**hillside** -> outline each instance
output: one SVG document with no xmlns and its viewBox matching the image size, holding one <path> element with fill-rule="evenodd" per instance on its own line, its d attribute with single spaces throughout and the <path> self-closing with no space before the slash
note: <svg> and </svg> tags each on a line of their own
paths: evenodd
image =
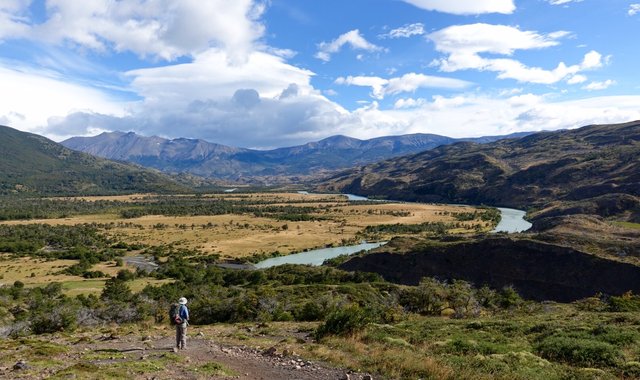
<svg viewBox="0 0 640 380">
<path fill-rule="evenodd" d="M 184 190 L 184 188 L 169 178 L 154 171 L 126 164 L 118 163 L 71 150 L 41 136 L 23 132 L 4 126 L 0 126 L 0 194 L 21 192 L 44 194 L 101 194 L 131 192 L 163 192 Z"/>
<path fill-rule="evenodd" d="M 344 136 L 335 136 L 298 146 L 266 150 L 258 150 L 230 147 L 201 140 L 183 138 L 170 140 L 157 137 L 145 137 L 133 133 L 113 132 L 91 137 L 73 137 L 61 143 L 68 148 L 106 158 L 127 161 L 169 172 L 189 173 L 201 176 L 244 182 L 249 182 L 261 179 L 270 181 L 275 177 L 290 177 L 324 173 L 370 163 L 390 158 L 424 151 L 463 140 L 431 134 L 417 134 L 381 137 L 368 140 L 361 140 Z M 490 136 L 466 140 L 484 143 L 510 136 Z"/>
<path fill-rule="evenodd" d="M 481 145 L 467 142 L 444 146 L 425 152 L 393 159 L 346 171 L 317 183 L 318 191 L 343 192 L 402 200 L 501 205 L 525 209 L 544 209 L 539 218 L 575 214 L 588 214 L 606 217 L 615 216 L 623 220 L 640 222 L 640 121 L 615 125 L 595 125 L 573 130 L 538 133 L 517 139 L 503 140 Z"/>
</svg>

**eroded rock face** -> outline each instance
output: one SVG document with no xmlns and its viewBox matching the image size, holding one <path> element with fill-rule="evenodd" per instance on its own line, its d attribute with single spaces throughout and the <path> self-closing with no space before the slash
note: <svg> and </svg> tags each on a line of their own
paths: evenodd
<svg viewBox="0 0 640 380">
<path fill-rule="evenodd" d="M 458 279 L 469 281 L 478 286 L 486 284 L 496 289 L 512 284 L 524 298 L 536 300 L 549 300 L 567 302 L 591 296 L 599 292 L 607 294 L 618 295 L 630 290 L 640 293 L 640 267 L 634 265 L 601 258 L 569 248 L 524 239 L 518 240 L 506 238 L 489 238 L 482 240 L 453 244 L 432 246 L 421 251 L 401 254 L 382 252 L 353 258 L 340 265 L 340 269 L 379 273 L 388 281 L 410 285 L 417 285 L 422 277 L 435 277 L 443 280 Z"/>
</svg>

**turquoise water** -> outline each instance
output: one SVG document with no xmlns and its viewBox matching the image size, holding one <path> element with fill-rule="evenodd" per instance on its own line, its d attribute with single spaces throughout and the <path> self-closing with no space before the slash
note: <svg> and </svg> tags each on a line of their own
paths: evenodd
<svg viewBox="0 0 640 380">
<path fill-rule="evenodd" d="M 365 242 L 359 245 L 327 248 L 320 249 L 268 259 L 255 264 L 255 267 L 261 269 L 286 264 L 298 264 L 321 265 L 325 260 L 346 254 L 350 255 L 364 250 L 365 251 L 384 245 L 387 242 L 373 243 L 369 243 Z M 527 231 L 533 225 L 524 219 L 526 212 L 521 210 L 505 208 L 498 208 L 501 213 L 501 221 L 492 232 L 506 232 L 511 233 Z M 369 198 L 350 194 L 345 194 L 350 201 L 365 201 Z M 298 192 L 302 194 L 310 194 L 306 192 Z"/>
<path fill-rule="evenodd" d="M 268 259 L 255 264 L 255 267 L 261 269 L 286 264 L 298 264 L 321 265 L 325 260 L 346 254 L 349 255 L 357 252 L 370 250 L 386 244 L 386 242 L 369 243 L 365 242 L 357 245 L 318 249 L 300 253 Z"/>
</svg>

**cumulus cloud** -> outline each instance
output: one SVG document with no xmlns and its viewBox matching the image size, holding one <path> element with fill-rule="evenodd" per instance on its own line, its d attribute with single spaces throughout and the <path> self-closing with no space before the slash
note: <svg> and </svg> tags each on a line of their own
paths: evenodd
<svg viewBox="0 0 640 380">
<path fill-rule="evenodd" d="M 554 102 L 543 96 L 528 93 L 505 97 L 482 95 L 435 96 L 431 99 L 403 99 L 396 101 L 394 109 L 382 110 L 376 101 L 349 112 L 318 94 L 310 93 L 286 98 L 269 98 L 258 94 L 260 102 L 248 109 L 236 103 L 232 96 L 223 99 L 197 100 L 190 103 L 173 107 L 148 104 L 128 115 L 118 117 L 85 112 L 81 112 L 62 118 L 51 119 L 48 124 L 51 131 L 71 130 L 78 133 L 86 124 L 97 130 L 134 130 L 143 134 L 157 134 L 169 137 L 198 137 L 214 142 L 235 146 L 266 148 L 296 145 L 338 134 L 343 134 L 364 139 L 387 135 L 414 133 L 433 133 L 455 137 L 507 134 L 520 131 L 535 131 L 577 127 L 597 123 L 614 123 L 640 119 L 640 96 L 617 96 L 592 98 L 574 101 Z"/>
<path fill-rule="evenodd" d="M 357 76 L 339 77 L 334 83 L 344 85 L 352 85 L 372 88 L 371 97 L 378 99 L 382 99 L 387 95 L 392 95 L 404 92 L 414 92 L 420 88 L 436 88 L 463 89 L 470 86 L 473 83 L 462 80 L 450 78 L 413 73 L 408 73 L 400 77 L 386 79 L 378 77 L 364 76 Z"/>
<path fill-rule="evenodd" d="M 426 10 L 435 11 L 460 15 L 465 15 L 489 13 L 494 13 L 511 14 L 516 8 L 513 0 L 457 0 L 453 1 L 449 0 L 402 0 L 415 6 Z"/>
<path fill-rule="evenodd" d="M 253 89 L 265 97 L 276 97 L 293 82 L 299 86 L 300 91 L 311 91 L 310 78 L 314 73 L 288 64 L 280 57 L 257 51 L 251 53 L 243 64 L 230 64 L 228 55 L 225 50 L 211 49 L 195 55 L 193 62 L 175 65 L 141 69 L 129 71 L 125 74 L 132 79 L 131 87 L 150 103 L 183 104 L 198 99 L 229 98 L 239 89 Z"/>
<path fill-rule="evenodd" d="M 630 4 L 629 8 L 628 13 L 629 16 L 633 16 L 639 13 L 640 13 L 640 3 L 633 3 L 635 4 Z"/>
<path fill-rule="evenodd" d="M 355 50 L 363 50 L 371 52 L 382 51 L 383 48 L 369 42 L 362 36 L 359 30 L 355 29 L 341 35 L 331 42 L 321 42 L 318 46 L 318 51 L 315 55 L 315 57 L 323 61 L 327 62 L 331 60 L 331 55 L 340 51 L 344 45 L 348 45 Z"/>
<path fill-rule="evenodd" d="M 411 24 L 407 24 L 401 27 L 392 30 L 385 34 L 378 36 L 381 38 L 388 38 L 392 39 L 403 38 L 408 38 L 417 35 L 421 35 L 425 34 L 424 24 L 420 23 L 413 23 Z"/>
<path fill-rule="evenodd" d="M 336 79 L 335 83 L 341 85 L 349 85 L 365 87 L 371 87 L 372 91 L 371 96 L 375 98 L 380 99 L 384 97 L 384 91 L 385 87 L 388 83 L 388 80 L 379 77 L 363 76 L 349 76 L 347 77 L 340 77 Z"/>
<path fill-rule="evenodd" d="M 604 90 L 617 83 L 613 80 L 606 80 L 604 81 L 594 81 L 583 87 L 581 88 L 583 89 L 591 91 L 598 90 Z"/>
<path fill-rule="evenodd" d="M 449 72 L 472 69 L 497 72 L 500 79 L 512 79 L 522 82 L 545 84 L 554 84 L 581 71 L 602 67 L 602 55 L 595 51 L 588 52 L 580 64 L 568 66 L 561 61 L 556 68 L 550 70 L 537 67 L 530 67 L 512 58 L 486 58 L 481 54 L 511 56 L 518 50 L 542 49 L 558 45 L 560 39 L 570 34 L 564 31 L 559 31 L 547 34 L 542 34 L 532 31 L 523 31 L 516 27 L 478 23 L 476 24 L 451 26 L 428 35 L 427 38 L 434 42 L 436 50 L 445 54 L 444 58 L 434 61 L 434 65 L 438 66 L 442 71 Z"/>
<path fill-rule="evenodd" d="M 47 19 L 39 24 L 26 17 L 20 18 L 15 15 L 29 6 L 30 0 L 3 0 L 0 6 L 0 38 L 8 32 L 10 37 L 23 37 L 51 43 L 68 43 L 84 48 L 100 51 L 132 52 L 143 57 L 156 57 L 166 60 L 173 60 L 181 56 L 187 56 L 214 46 L 234 53 L 229 58 L 241 63 L 253 48 L 254 43 L 265 31 L 258 19 L 264 9 L 264 5 L 248 0 L 211 0 L 204 2 L 196 0 L 171 0 L 93 1 L 51 0 L 46 2 Z"/>
</svg>

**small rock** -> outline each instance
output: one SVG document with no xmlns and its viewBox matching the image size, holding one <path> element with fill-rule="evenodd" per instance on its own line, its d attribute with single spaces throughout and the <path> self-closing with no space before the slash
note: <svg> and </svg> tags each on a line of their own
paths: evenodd
<svg viewBox="0 0 640 380">
<path fill-rule="evenodd" d="M 367 374 L 368 375 L 364 375 L 362 378 L 362 380 L 373 380 L 373 377 L 371 375 Z"/>
<path fill-rule="evenodd" d="M 344 374 L 341 378 L 340 380 L 352 380 L 351 375 L 347 373 L 348 374 Z"/>
<path fill-rule="evenodd" d="M 178 348 L 176 347 L 174 347 L 173 350 L 174 353 L 177 353 L 178 352 Z"/>
<path fill-rule="evenodd" d="M 147 341 L 152 340 L 152 337 L 148 335 L 146 337 L 145 335 L 142 339 L 142 341 Z"/>
<path fill-rule="evenodd" d="M 275 356 L 277 351 L 277 349 L 273 346 L 263 351 L 263 355 L 266 356 Z"/>
<path fill-rule="evenodd" d="M 13 369 L 14 370 L 26 370 L 30 368 L 30 366 L 23 360 L 19 360 L 18 362 L 14 364 Z"/>
<path fill-rule="evenodd" d="M 203 332 L 199 331 L 201 332 L 198 332 L 197 336 L 200 337 L 204 338 L 203 337 L 205 336 Z"/>
<path fill-rule="evenodd" d="M 295 368 L 296 370 L 300 370 L 302 367 L 300 365 L 296 365 Z"/>
</svg>

